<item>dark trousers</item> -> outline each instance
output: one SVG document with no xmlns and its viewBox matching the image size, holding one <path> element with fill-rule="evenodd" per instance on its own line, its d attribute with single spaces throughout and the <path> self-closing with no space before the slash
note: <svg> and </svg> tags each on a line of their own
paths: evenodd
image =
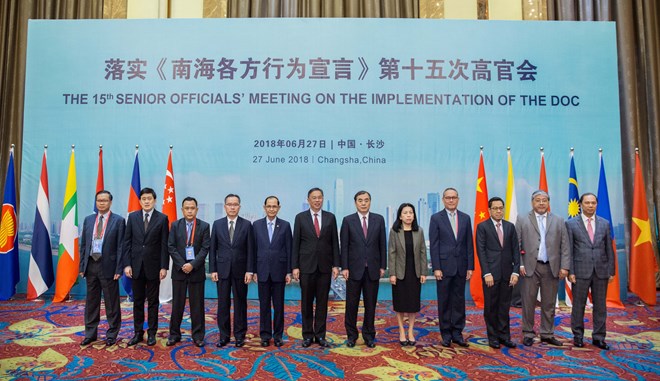
<svg viewBox="0 0 660 381">
<path fill-rule="evenodd" d="M 492 287 L 487 287 L 484 280 L 482 279 L 484 298 L 484 319 L 486 324 L 488 340 L 497 342 L 499 340 L 510 340 L 510 323 L 509 312 L 512 294 L 512 287 L 509 286 L 509 279 L 503 279 L 495 281 Z"/>
<path fill-rule="evenodd" d="M 284 326 L 284 306 L 285 282 L 274 282 L 270 277 L 265 281 L 258 280 L 258 290 L 260 305 L 260 338 L 263 340 L 270 340 L 271 338 L 282 339 Z M 271 301 L 273 310 L 274 317 L 272 319 L 271 310 Z"/>
<path fill-rule="evenodd" d="M 142 268 L 139 275 L 134 274 L 134 278 L 132 279 L 133 301 L 134 325 L 134 330 L 135 334 L 143 335 L 145 315 L 144 310 L 145 297 L 148 304 L 148 335 L 154 335 L 157 333 L 158 325 L 159 292 L 160 284 L 160 279 L 148 280 L 145 276 Z"/>
<path fill-rule="evenodd" d="M 248 285 L 245 284 L 244 277 L 233 277 L 230 273 L 230 277 L 226 279 L 219 279 L 217 283 L 218 304 L 217 311 L 217 321 L 220 339 L 228 339 L 231 335 L 231 324 L 230 313 L 232 292 L 234 303 L 234 336 L 236 340 L 244 340 L 247 332 L 247 297 Z"/>
<path fill-rule="evenodd" d="M 301 298 L 302 331 L 303 339 L 325 339 L 328 299 L 331 281 L 331 273 L 321 273 L 316 271 L 312 273 L 306 273 L 300 274 Z M 314 302 L 316 302 L 316 308 L 314 308 Z"/>
<path fill-rule="evenodd" d="M 105 306 L 106 317 L 109 327 L 106 333 L 106 338 L 116 339 L 120 328 L 121 322 L 119 290 L 118 281 L 111 279 L 106 279 L 102 277 L 102 259 L 95 261 L 89 257 L 85 275 L 87 290 L 84 321 L 85 323 L 85 338 L 97 339 L 98 327 L 100 320 L 100 312 L 101 296 L 103 295 Z"/>
<path fill-rule="evenodd" d="M 584 313 L 589 291 L 591 289 L 592 300 L 593 304 L 593 314 L 592 312 L 593 325 L 592 340 L 604 340 L 606 335 L 606 319 L 607 315 L 606 308 L 606 299 L 607 295 L 608 279 L 599 279 L 594 272 L 590 278 L 586 279 L 577 278 L 576 283 L 572 285 L 573 303 L 571 317 L 571 327 L 574 337 L 579 338 L 583 338 L 584 332 Z"/>
<path fill-rule="evenodd" d="M 191 327 L 192 340 L 204 340 L 205 334 L 204 297 L 204 281 L 198 282 L 191 282 L 188 280 L 173 280 L 172 281 L 173 291 L 172 310 L 169 333 L 170 339 L 181 339 L 181 326 L 186 300 L 186 292 L 189 296 Z"/>
<path fill-rule="evenodd" d="M 349 278 L 346 283 L 346 299 L 345 326 L 348 340 L 358 340 L 357 318 L 360 298 L 361 293 L 362 294 L 364 306 L 364 317 L 362 329 L 362 335 L 365 342 L 374 341 L 376 332 L 374 323 L 375 319 L 375 314 L 379 284 L 379 280 L 374 281 L 370 279 L 367 271 L 365 269 L 362 279 L 356 280 Z"/>
<path fill-rule="evenodd" d="M 438 304 L 441 336 L 443 340 L 450 340 L 463 341 L 462 332 L 465 326 L 466 315 L 465 308 L 465 290 L 466 280 L 465 276 L 454 275 L 449 277 L 445 276 L 441 281 L 436 282 L 437 288 Z"/>
</svg>

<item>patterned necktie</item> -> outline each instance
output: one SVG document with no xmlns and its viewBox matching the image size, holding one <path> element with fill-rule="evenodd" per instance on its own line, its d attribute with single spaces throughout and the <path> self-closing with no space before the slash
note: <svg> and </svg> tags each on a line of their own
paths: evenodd
<svg viewBox="0 0 660 381">
<path fill-rule="evenodd" d="M 314 226 L 317 238 L 320 237 L 320 225 L 318 219 L 318 214 L 315 213 L 314 216 Z"/>
<path fill-rule="evenodd" d="M 97 225 L 96 233 L 95 238 L 99 239 L 102 238 L 103 232 L 104 217 L 102 214 L 99 218 Z"/>
<path fill-rule="evenodd" d="M 147 214 L 149 213 L 145 214 L 144 219 L 144 227 L 145 233 L 147 229 L 149 224 L 149 214 Z"/>
<path fill-rule="evenodd" d="M 594 241 L 594 233 L 591 221 L 592 219 L 593 218 L 588 218 L 587 223 L 587 231 L 591 242 L 593 243 Z"/>
<path fill-rule="evenodd" d="M 499 221 L 496 226 L 497 226 L 497 232 L 500 244 L 503 248 L 503 232 L 501 228 L 501 224 Z"/>
<path fill-rule="evenodd" d="M 362 224 L 362 228 L 365 239 L 367 238 L 367 234 L 368 230 L 367 227 L 366 216 L 363 216 L 362 219 L 363 219 Z"/>
<path fill-rule="evenodd" d="M 186 223 L 187 231 L 187 246 L 191 246 L 192 244 L 191 240 L 192 230 L 192 223 Z"/>
<path fill-rule="evenodd" d="M 272 222 L 268 222 L 268 226 L 269 242 L 272 242 L 273 232 L 273 222 L 271 221 Z"/>
<path fill-rule="evenodd" d="M 234 221 L 230 221 L 229 233 L 230 243 L 233 243 L 234 231 Z"/>
</svg>

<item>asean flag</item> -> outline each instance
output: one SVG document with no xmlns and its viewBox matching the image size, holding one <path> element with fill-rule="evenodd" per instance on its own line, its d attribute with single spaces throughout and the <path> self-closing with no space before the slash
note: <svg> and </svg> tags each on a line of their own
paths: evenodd
<svg viewBox="0 0 660 381">
<path fill-rule="evenodd" d="M 18 238 L 17 233 L 18 223 L 16 213 L 16 194 L 13 153 L 14 149 L 12 144 L 5 185 L 3 203 L 0 215 L 0 300 L 8 300 L 16 293 L 16 286 L 20 279 L 18 251 Z"/>
</svg>

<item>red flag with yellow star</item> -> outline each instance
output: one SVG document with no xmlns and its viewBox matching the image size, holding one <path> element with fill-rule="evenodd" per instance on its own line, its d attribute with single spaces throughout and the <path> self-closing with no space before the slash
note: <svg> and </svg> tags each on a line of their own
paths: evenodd
<svg viewBox="0 0 660 381">
<path fill-rule="evenodd" d="M 546 175 L 544 156 L 543 150 L 541 147 L 541 158 L 540 173 L 539 184 L 539 188 L 547 193 L 549 193 Z M 548 206 L 548 211 L 550 211 L 550 206 Z"/>
<path fill-rule="evenodd" d="M 630 290 L 640 297 L 642 301 L 649 305 L 656 305 L 655 273 L 659 270 L 656 262 L 652 244 L 652 239 L 644 181 L 638 152 L 636 152 L 635 163 L 635 173 L 633 189 L 633 202 L 631 232 L 630 253 L 630 263 L 629 278 Z"/>
<path fill-rule="evenodd" d="M 483 151 L 481 151 L 476 187 L 475 208 L 473 220 L 474 220 L 474 225 L 473 240 L 476 240 L 476 229 L 478 224 L 490 218 L 488 207 L 488 195 L 486 181 L 486 177 L 483 159 Z M 484 304 L 484 300 L 482 284 L 482 274 L 476 250 L 474 251 L 474 271 L 470 281 L 470 292 L 473 300 L 478 308 L 483 308 Z M 474 242 L 474 247 L 476 247 L 476 242 Z"/>
</svg>

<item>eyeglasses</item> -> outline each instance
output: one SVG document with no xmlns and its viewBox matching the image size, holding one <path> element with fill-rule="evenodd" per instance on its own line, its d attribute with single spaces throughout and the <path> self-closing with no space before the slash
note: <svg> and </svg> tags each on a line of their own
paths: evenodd
<svg viewBox="0 0 660 381">
<path fill-rule="evenodd" d="M 227 203 L 229 204 L 224 204 L 228 207 L 238 207 L 241 205 L 237 203 Z"/>
<path fill-rule="evenodd" d="M 490 209 L 496 211 L 500 211 L 504 210 L 504 207 L 492 207 L 488 209 Z"/>
<path fill-rule="evenodd" d="M 446 196 L 442 198 L 445 198 L 443 199 L 450 200 L 457 200 L 458 198 L 458 196 Z"/>
</svg>

